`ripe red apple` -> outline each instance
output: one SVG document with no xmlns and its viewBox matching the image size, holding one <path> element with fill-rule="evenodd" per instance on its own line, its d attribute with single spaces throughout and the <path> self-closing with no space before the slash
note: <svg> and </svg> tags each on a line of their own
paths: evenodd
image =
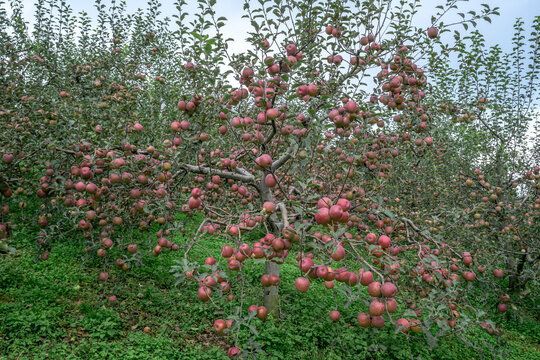
<svg viewBox="0 0 540 360">
<path fill-rule="evenodd" d="M 329 212 L 330 218 L 333 220 L 338 220 L 342 217 L 343 213 L 343 210 L 341 206 L 337 205 L 333 205 L 330 209 Z"/>
<path fill-rule="evenodd" d="M 217 284 L 217 282 L 215 278 L 211 276 L 207 276 L 203 278 L 203 284 L 208 287 L 215 287 Z"/>
<path fill-rule="evenodd" d="M 389 313 L 394 313 L 397 309 L 397 301 L 393 298 L 388 298 L 386 301 L 386 307 Z"/>
<path fill-rule="evenodd" d="M 271 286 L 270 277 L 269 275 L 265 274 L 263 275 L 262 275 L 260 280 L 261 284 L 265 287 Z"/>
<path fill-rule="evenodd" d="M 339 321 L 341 316 L 339 312 L 340 311 L 334 310 L 330 312 L 330 319 L 334 322 L 335 322 Z"/>
<path fill-rule="evenodd" d="M 110 249 L 113 245 L 113 243 L 111 239 L 109 238 L 104 238 L 102 241 L 103 246 L 107 249 Z"/>
<path fill-rule="evenodd" d="M 330 25 L 328 25 L 325 30 L 326 34 L 328 35 L 332 35 L 332 31 L 335 29 Z"/>
<path fill-rule="evenodd" d="M 322 265 L 317 267 L 316 272 L 317 277 L 323 279 L 327 277 L 329 272 L 327 267 L 324 265 Z"/>
<path fill-rule="evenodd" d="M 374 281 L 369 284 L 367 290 L 370 296 L 374 297 L 378 297 L 381 296 L 381 286 L 380 282 Z"/>
<path fill-rule="evenodd" d="M 339 246 L 336 246 L 335 250 L 332 254 L 331 256 L 334 261 L 339 261 L 345 258 L 345 250 L 342 245 L 337 245 Z"/>
<path fill-rule="evenodd" d="M 267 307 L 261 306 L 257 308 L 257 317 L 262 320 L 264 321 L 266 319 L 268 312 L 266 308 Z"/>
<path fill-rule="evenodd" d="M 371 323 L 371 319 L 369 315 L 365 313 L 360 313 L 357 317 L 358 322 L 360 326 L 365 328 L 369 327 Z"/>
<path fill-rule="evenodd" d="M 377 316 L 382 315 L 385 311 L 385 304 L 375 299 L 370 303 L 369 308 L 370 314 L 373 316 Z"/>
<path fill-rule="evenodd" d="M 409 331 L 409 325 L 410 327 L 409 321 L 403 318 L 401 318 L 396 321 L 396 327 L 402 327 L 401 332 L 406 333 Z"/>
<path fill-rule="evenodd" d="M 162 246 L 158 245 L 157 245 L 153 248 L 152 253 L 154 256 L 158 256 L 162 251 Z"/>
<path fill-rule="evenodd" d="M 377 240 L 377 236 L 375 234 L 371 233 L 370 233 L 366 235 L 365 240 L 368 244 L 375 244 L 375 243 Z"/>
<path fill-rule="evenodd" d="M 381 316 L 373 316 L 371 322 L 372 325 L 376 328 L 382 328 L 384 325 L 385 321 L 383 317 Z"/>
<path fill-rule="evenodd" d="M 319 209 L 324 208 L 330 209 L 332 203 L 331 199 L 327 197 L 322 197 L 324 198 L 319 199 L 317 205 L 317 206 Z"/>
<path fill-rule="evenodd" d="M 462 276 L 468 281 L 474 281 L 475 277 L 475 274 L 472 272 L 463 272 Z"/>
<path fill-rule="evenodd" d="M 263 209 L 265 213 L 272 214 L 275 210 L 275 204 L 271 202 L 265 202 L 263 205 Z"/>
<path fill-rule="evenodd" d="M 234 260 L 230 260 L 228 264 L 228 268 L 231 270 L 239 270 L 242 265 L 241 262 L 235 259 Z"/>
<path fill-rule="evenodd" d="M 107 280 L 109 276 L 110 275 L 106 272 L 101 272 L 99 275 L 99 280 L 103 282 L 107 281 Z"/>
<path fill-rule="evenodd" d="M 493 272 L 494 276 L 497 278 L 502 278 L 503 276 L 503 270 L 501 269 L 495 269 Z"/>
<path fill-rule="evenodd" d="M 385 235 L 381 235 L 378 240 L 379 245 L 384 249 L 388 248 L 390 245 L 391 241 L 389 237 Z"/>
<path fill-rule="evenodd" d="M 352 287 L 358 284 L 358 278 L 356 274 L 352 272 L 349 272 L 348 275 L 348 277 L 346 281 L 347 284 Z"/>
<path fill-rule="evenodd" d="M 277 184 L 275 176 L 272 174 L 267 174 L 265 178 L 265 183 L 268 187 L 272 188 L 276 186 Z"/>
<path fill-rule="evenodd" d="M 327 208 L 320 208 L 318 213 L 315 214 L 315 219 L 318 225 L 319 224 L 324 225 L 329 223 L 331 220 L 329 213 L 329 209 Z"/>
<path fill-rule="evenodd" d="M 204 286 L 201 286 L 198 290 L 197 295 L 199 299 L 203 302 L 205 302 L 209 301 L 211 294 L 211 289 Z"/>
<path fill-rule="evenodd" d="M 295 55 L 295 54 L 297 50 L 296 45 L 292 44 L 290 44 L 286 46 L 286 49 L 287 55 Z"/>
<path fill-rule="evenodd" d="M 309 271 L 311 267 L 315 266 L 314 265 L 314 263 L 312 259 L 308 257 L 304 257 L 300 263 L 299 264 L 299 268 L 305 273 Z"/>
<path fill-rule="evenodd" d="M 393 297 L 395 296 L 397 292 L 397 288 L 394 284 L 389 282 L 385 282 L 381 287 L 381 292 L 384 297 Z"/>
<path fill-rule="evenodd" d="M 260 169 L 264 169 L 268 168 L 272 165 L 272 161 L 271 157 L 268 154 L 264 154 L 262 155 L 256 159 L 256 164 Z"/>
<path fill-rule="evenodd" d="M 341 198 L 337 201 L 336 205 L 340 206 L 344 212 L 349 211 L 351 206 L 349 201 L 346 199 Z"/>
<path fill-rule="evenodd" d="M 437 37 L 438 35 L 438 29 L 434 27 L 429 27 L 427 31 L 428 37 L 432 39 Z"/>
<path fill-rule="evenodd" d="M 238 236 L 239 232 L 239 231 L 238 227 L 234 226 L 230 226 L 228 230 L 228 234 L 234 237 Z"/>
<path fill-rule="evenodd" d="M 235 358 L 239 355 L 240 351 L 241 350 L 237 347 L 232 347 L 228 349 L 227 356 L 230 358 Z"/>
<path fill-rule="evenodd" d="M 231 257 L 233 255 L 233 251 L 234 252 L 232 247 L 228 245 L 226 245 L 222 247 L 221 252 L 222 257 L 227 258 Z"/>
<path fill-rule="evenodd" d="M 7 164 L 11 163 L 14 159 L 14 155 L 10 153 L 5 153 L 7 154 L 3 154 L 2 158 L 3 162 Z"/>
<path fill-rule="evenodd" d="M 221 319 L 216 319 L 213 325 L 214 330 L 219 334 L 223 334 L 223 332 L 227 327 L 225 320 Z"/>
<path fill-rule="evenodd" d="M 269 276 L 270 284 L 274 286 L 278 286 L 280 283 L 280 277 L 276 274 L 272 274 Z"/>
<path fill-rule="evenodd" d="M 228 292 L 230 288 L 230 284 L 224 281 L 223 280 L 220 284 L 220 290 L 224 293 Z"/>
<path fill-rule="evenodd" d="M 360 282 L 363 286 L 367 286 L 375 280 L 371 271 L 366 271 L 364 272 L 363 272 L 361 277 Z"/>
<path fill-rule="evenodd" d="M 300 277 L 295 280 L 295 286 L 297 290 L 303 293 L 307 292 L 309 288 L 310 284 L 310 280 L 304 277 Z"/>
</svg>

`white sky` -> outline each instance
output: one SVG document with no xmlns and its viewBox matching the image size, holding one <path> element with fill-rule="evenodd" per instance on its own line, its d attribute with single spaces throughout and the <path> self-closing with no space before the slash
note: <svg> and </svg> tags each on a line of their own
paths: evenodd
<svg viewBox="0 0 540 360">
<path fill-rule="evenodd" d="M 510 50 L 513 31 L 512 25 L 517 17 L 523 18 L 526 29 L 530 26 L 535 15 L 540 15 L 540 0 L 471 0 L 467 2 L 459 2 L 459 12 L 465 13 L 470 10 L 479 10 L 484 2 L 492 7 L 499 6 L 501 16 L 493 16 L 491 24 L 483 21 L 478 24 L 478 28 L 485 37 L 487 46 L 498 44 L 506 51 Z M 233 52 L 243 51 L 247 48 L 244 41 L 249 24 L 246 19 L 242 19 L 244 0 L 217 0 L 215 8 L 218 16 L 225 16 L 228 20 L 227 24 L 222 30 L 226 37 L 230 37 L 236 39 L 231 47 Z M 421 0 L 422 8 L 417 16 L 417 26 L 429 26 L 430 15 L 435 14 L 435 6 L 447 2 L 443 0 Z M 77 13 L 85 10 L 92 18 L 96 13 L 92 0 L 64 0 Z M 34 9 L 34 0 L 20 0 L 24 7 L 24 17 L 32 29 Z M 173 0 L 161 0 L 161 6 L 162 15 L 171 17 L 176 11 Z M 126 0 L 128 12 L 132 12 L 139 8 L 147 8 L 147 0 Z M 444 22 L 449 23 L 462 19 L 456 15 L 455 19 L 448 16 Z M 195 10 L 196 0 L 187 0 L 188 4 Z M 104 4 L 109 4 L 111 0 L 103 0 Z M 456 29 L 461 31 L 464 27 L 460 26 Z"/>
</svg>

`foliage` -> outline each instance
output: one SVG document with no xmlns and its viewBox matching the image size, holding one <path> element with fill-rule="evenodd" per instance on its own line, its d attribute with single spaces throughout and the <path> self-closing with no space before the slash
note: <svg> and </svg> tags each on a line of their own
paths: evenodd
<svg viewBox="0 0 540 360">
<path fill-rule="evenodd" d="M 426 343 L 431 350 L 455 340 L 502 357 L 506 351 L 500 313 L 513 313 L 526 306 L 538 285 L 540 174 L 537 144 L 529 132 L 537 130 L 536 112 L 540 18 L 536 19 L 528 36 L 518 19 L 512 52 L 504 55 L 497 46 L 486 50 L 481 34 L 467 27 L 499 13 L 487 5 L 463 15 L 460 23 L 444 24 L 445 15 L 459 10 L 454 0 L 438 7 L 429 30 L 413 26 L 420 1 L 286 1 L 245 2 L 243 10 L 252 27 L 246 39 L 252 48 L 243 54 L 231 54 L 221 29 L 227 20 L 214 12 L 215 0 L 198 0 L 198 13 L 189 18 L 185 1 L 176 2 L 175 26 L 161 16 L 159 2 L 151 0 L 146 9 L 127 15 L 125 2 L 97 3 L 96 27 L 86 13 L 74 15 L 67 4 L 53 0 L 38 0 L 35 9 L 36 22 L 31 35 L 21 17 L 22 5 L 11 3 L 12 16 L 1 6 L 0 40 L 1 78 L 0 132 L 1 252 L 16 252 L 9 236 L 14 232 L 34 232 L 40 250 L 39 265 L 59 262 L 53 253 L 72 239 L 80 241 L 82 265 L 100 268 L 92 283 L 99 287 L 99 301 L 115 304 L 120 293 L 117 287 L 135 269 L 155 275 L 156 259 L 181 254 L 171 269 L 177 287 L 186 288 L 209 306 L 192 306 L 191 315 L 212 314 L 213 331 L 226 337 L 229 357 L 251 358 L 280 353 L 280 347 L 295 348 L 299 341 L 340 346 L 343 352 L 366 348 L 374 356 L 394 351 L 395 338 L 413 345 Z M 79 327 L 92 330 L 91 342 L 121 340 L 126 324 L 116 311 L 82 306 Z M 16 318 L 6 326 L 16 332 L 58 338 L 66 335 L 50 325 L 51 314 L 31 314 L 27 326 Z M 313 331 L 283 339 L 277 335 L 286 320 L 294 324 L 313 323 Z M 481 345 L 468 339 L 480 329 L 495 337 Z M 150 286 L 139 294 L 150 303 L 163 301 Z M 180 243 L 172 241 L 188 222 L 194 227 Z M 329 339 L 319 334 L 331 327 L 344 336 Z M 457 25 L 464 25 L 465 37 L 455 30 L 452 42 L 444 40 Z M 360 338 L 346 331 L 358 326 L 367 328 Z"/>
</svg>

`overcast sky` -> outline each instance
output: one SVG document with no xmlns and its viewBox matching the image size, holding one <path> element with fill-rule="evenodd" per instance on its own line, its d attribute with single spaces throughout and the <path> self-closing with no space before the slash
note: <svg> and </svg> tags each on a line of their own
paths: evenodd
<svg viewBox="0 0 540 360">
<path fill-rule="evenodd" d="M 487 45 L 499 44 L 504 50 L 511 50 L 511 40 L 513 33 L 513 25 L 516 18 L 521 17 L 525 22 L 525 29 L 529 28 L 535 15 L 540 15 L 540 0 L 471 0 L 467 2 L 459 2 L 459 11 L 464 13 L 470 10 L 480 10 L 482 2 L 488 4 L 492 7 L 499 6 L 501 16 L 493 16 L 491 24 L 483 21 L 478 24 L 478 28 L 485 36 Z M 244 0 L 217 0 L 216 11 L 217 15 L 227 17 L 228 23 L 222 30 L 226 36 L 236 39 L 231 51 L 241 51 L 246 48 L 242 41 L 245 37 L 246 33 L 245 29 L 250 29 L 247 20 L 241 18 Z M 435 13 L 435 6 L 447 2 L 443 0 L 421 0 L 422 8 L 417 17 L 417 26 L 429 26 L 430 15 Z M 86 11 L 92 18 L 96 13 L 92 0 L 64 0 L 75 12 Z M 35 0 L 22 0 L 24 7 L 24 17 L 32 28 Z M 175 13 L 174 0 L 161 0 L 163 17 L 170 16 Z M 146 8 L 147 0 L 126 0 L 127 6 L 130 13 L 139 8 Z M 444 23 L 448 23 L 460 20 L 459 16 L 455 18 L 447 17 Z M 187 0 L 195 11 L 196 0 Z M 109 4 L 111 0 L 103 0 L 104 4 Z M 457 29 L 464 30 L 460 25 Z"/>
</svg>

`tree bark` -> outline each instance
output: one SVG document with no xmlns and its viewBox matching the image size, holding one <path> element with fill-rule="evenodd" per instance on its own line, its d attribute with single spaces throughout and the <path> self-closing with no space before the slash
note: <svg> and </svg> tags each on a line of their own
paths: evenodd
<svg viewBox="0 0 540 360">
<path fill-rule="evenodd" d="M 276 317 L 279 317 L 279 293 L 278 286 L 269 286 L 264 289 L 263 303 L 269 313 Z M 279 221 L 275 213 L 267 218 L 267 222 L 272 233 L 275 237 L 280 237 L 283 229 L 283 223 Z M 261 177 L 260 186 L 259 184 L 261 202 L 263 203 L 269 201 L 274 202 L 272 193 L 265 183 L 265 174 Z M 270 275 L 274 274 L 279 276 L 280 272 L 280 265 L 270 260 L 266 260 L 265 267 L 265 274 Z"/>
<path fill-rule="evenodd" d="M 269 286 L 264 289 L 263 305 L 267 308 L 268 312 L 277 318 L 279 315 L 279 295 L 278 286 Z M 265 270 L 265 274 L 272 275 L 270 274 L 275 274 L 279 276 L 280 272 L 280 265 L 267 259 Z"/>
<path fill-rule="evenodd" d="M 526 260 L 526 253 L 523 253 L 517 266 L 515 273 L 510 277 L 509 282 L 508 291 L 515 294 L 519 292 L 523 289 L 523 285 L 520 280 L 520 277 L 523 271 Z"/>
</svg>

